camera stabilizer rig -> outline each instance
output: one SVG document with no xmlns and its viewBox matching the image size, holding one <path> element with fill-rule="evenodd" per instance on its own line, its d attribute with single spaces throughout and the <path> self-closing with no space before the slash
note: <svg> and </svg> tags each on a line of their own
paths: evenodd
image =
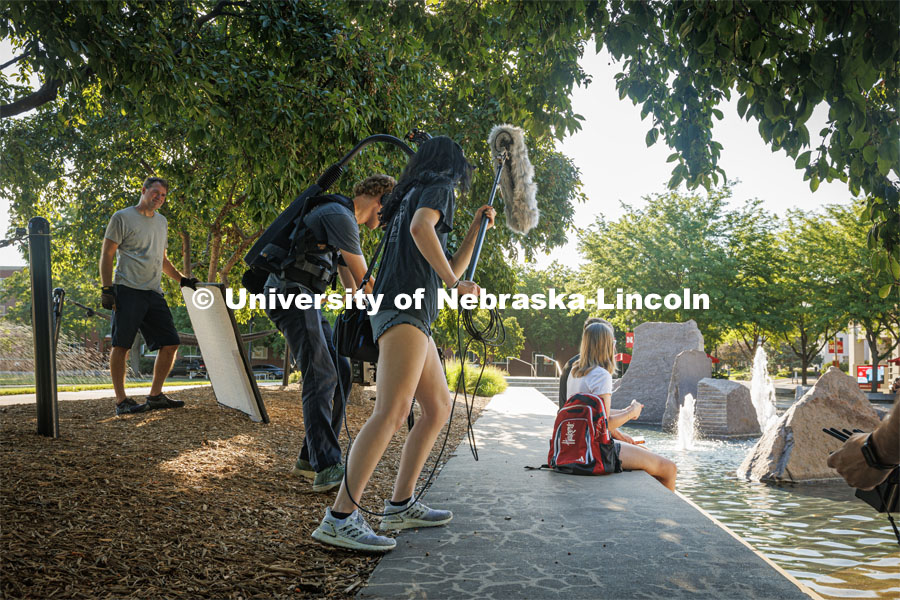
<svg viewBox="0 0 900 600">
<path fill-rule="evenodd" d="M 900 466 L 893 469 L 884 481 L 871 490 L 856 489 L 855 496 L 868 504 L 877 511 L 886 513 L 900 545 L 900 532 L 890 512 L 897 512 L 900 507 Z M 853 434 L 865 432 L 857 428 L 852 431 L 845 429 L 839 430 L 835 428 L 823 428 L 823 432 L 845 443 Z"/>
</svg>

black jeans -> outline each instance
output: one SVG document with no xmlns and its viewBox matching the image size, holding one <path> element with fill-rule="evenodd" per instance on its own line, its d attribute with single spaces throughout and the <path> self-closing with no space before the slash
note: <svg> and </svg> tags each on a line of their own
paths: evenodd
<svg viewBox="0 0 900 600">
<path fill-rule="evenodd" d="M 344 399 L 338 384 L 337 374 L 339 369 L 344 395 L 350 395 L 351 373 L 349 362 L 345 357 L 338 357 L 337 368 L 335 362 L 336 354 L 332 341 L 332 332 L 330 324 L 317 309 L 266 309 L 266 313 L 285 337 L 302 373 L 302 405 L 305 435 L 299 458 L 309 461 L 316 472 L 341 462 L 342 457 L 339 443 L 340 431 L 343 420 Z M 290 289 L 289 292 L 298 293 L 299 289 Z M 280 293 L 277 288 L 273 288 L 274 293 Z"/>
</svg>

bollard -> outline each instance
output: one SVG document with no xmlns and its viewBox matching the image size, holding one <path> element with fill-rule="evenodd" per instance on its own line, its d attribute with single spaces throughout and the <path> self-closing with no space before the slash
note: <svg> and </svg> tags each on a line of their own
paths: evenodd
<svg viewBox="0 0 900 600">
<path fill-rule="evenodd" d="M 58 343 L 60 332 L 65 299 L 65 289 L 58 287 L 52 290 L 52 294 L 53 308 L 52 312 L 53 316 L 54 332 L 52 350 L 55 357 L 58 349 Z"/>
<path fill-rule="evenodd" d="M 54 328 L 51 299 L 51 276 L 50 229 L 48 221 L 40 216 L 29 220 L 28 230 L 32 304 L 32 323 L 34 347 L 35 378 L 38 432 L 41 436 L 59 437 L 57 392 L 56 383 L 56 357 L 53 348 Z"/>
<path fill-rule="evenodd" d="M 282 385 L 286 387 L 289 383 L 289 379 L 291 371 L 292 364 L 291 355 L 291 349 L 285 338 L 285 356 L 283 370 L 283 378 Z"/>
</svg>

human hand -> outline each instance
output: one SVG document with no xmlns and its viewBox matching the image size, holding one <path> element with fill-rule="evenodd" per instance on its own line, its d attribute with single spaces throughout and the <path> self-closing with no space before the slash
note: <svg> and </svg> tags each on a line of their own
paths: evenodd
<svg viewBox="0 0 900 600">
<path fill-rule="evenodd" d="M 636 399 L 633 399 L 629 407 L 631 411 L 631 419 L 633 420 L 639 418 L 642 412 L 643 404 L 639 403 Z"/>
<path fill-rule="evenodd" d="M 891 471 L 872 468 L 867 463 L 861 449 L 869 434 L 865 433 L 858 433 L 853 435 L 845 442 L 841 448 L 831 454 L 827 459 L 826 464 L 837 471 L 850 486 L 864 490 L 871 490 L 887 478 Z"/>
<path fill-rule="evenodd" d="M 101 304 L 104 309 L 111 310 L 116 310 L 116 298 L 114 286 L 102 286 L 101 291 Z"/>
<path fill-rule="evenodd" d="M 187 278 L 189 277 L 181 277 L 180 282 L 180 287 L 188 287 L 192 289 L 192 290 L 196 290 L 196 284 L 199 283 L 199 279 L 193 277 Z"/>
<path fill-rule="evenodd" d="M 492 207 L 488 205 L 482 205 L 476 212 L 471 225 L 469 228 L 476 229 L 480 227 L 483 217 L 487 217 L 488 220 L 486 229 L 489 229 L 493 227 L 496 214 L 496 210 Z"/>
<path fill-rule="evenodd" d="M 460 296 L 468 295 L 481 296 L 481 288 L 475 282 L 466 280 L 460 280 L 456 288 Z"/>
<path fill-rule="evenodd" d="M 633 438 L 627 434 L 623 432 L 619 431 L 619 440 L 626 443 L 631 444 L 635 444 L 635 442 Z"/>
</svg>

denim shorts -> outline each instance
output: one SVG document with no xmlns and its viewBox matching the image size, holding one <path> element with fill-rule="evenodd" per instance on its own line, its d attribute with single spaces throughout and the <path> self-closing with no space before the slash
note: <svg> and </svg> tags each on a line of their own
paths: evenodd
<svg viewBox="0 0 900 600">
<path fill-rule="evenodd" d="M 428 337 L 432 336 L 430 325 L 415 316 L 408 314 L 396 309 L 388 309 L 386 310 L 381 310 L 370 316 L 370 320 L 373 332 L 373 338 L 376 342 L 379 337 L 391 327 L 400 324 L 409 324 L 414 326 L 421 331 Z"/>
</svg>

